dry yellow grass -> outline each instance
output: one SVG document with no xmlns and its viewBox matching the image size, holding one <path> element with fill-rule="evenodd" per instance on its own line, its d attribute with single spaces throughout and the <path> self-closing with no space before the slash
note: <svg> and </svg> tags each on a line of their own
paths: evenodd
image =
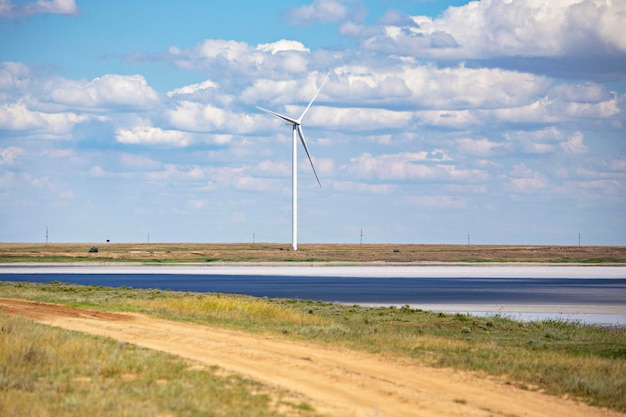
<svg viewBox="0 0 626 417">
<path fill-rule="evenodd" d="M 315 315 L 305 314 L 301 311 L 269 303 L 263 300 L 250 297 L 240 297 L 224 296 L 220 294 L 205 294 L 193 296 L 182 294 L 178 296 L 148 300 L 132 300 L 131 304 L 143 310 L 162 312 L 167 314 L 182 315 L 202 321 L 213 319 L 224 320 L 246 321 L 251 323 L 272 321 L 289 324 L 310 325 L 325 325 L 331 322 Z"/>
<path fill-rule="evenodd" d="M 35 244 L 29 243 L 0 243 L 0 262 L 44 262 L 71 261 L 124 262 L 128 261 L 149 262 L 351 262 L 491 262 L 626 262 L 626 246 L 581 246 L 493 245 L 445 245 L 423 244 L 301 244 L 295 253 L 285 244 L 274 244 L 258 243 L 254 244 L 180 243 L 155 244 L 107 243 L 98 244 L 90 243 Z M 98 253 L 89 253 L 89 249 L 94 246 L 98 247 Z"/>
</svg>

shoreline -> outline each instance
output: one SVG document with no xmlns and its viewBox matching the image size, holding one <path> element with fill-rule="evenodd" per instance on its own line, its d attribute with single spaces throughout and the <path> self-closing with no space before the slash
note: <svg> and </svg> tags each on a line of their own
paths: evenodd
<svg viewBox="0 0 626 417">
<path fill-rule="evenodd" d="M 246 275 L 265 276 L 270 275 L 300 277 L 312 276 L 327 277 L 386 278 L 419 278 L 423 277 L 434 278 L 468 278 L 473 277 L 496 278 L 567 278 L 572 279 L 581 278 L 626 279 L 626 264 L 608 265 L 533 263 L 479 263 L 422 263 L 418 264 L 362 263 L 264 263 L 231 262 L 226 263 L 192 264 L 185 263 L 173 264 L 101 263 L 0 263 L 0 274 L 27 274 L 46 273 L 73 274 L 80 273 L 84 270 L 91 274 L 107 274 L 113 272 L 123 274 L 177 274 L 200 275 Z"/>
<path fill-rule="evenodd" d="M 441 278 L 459 280 L 477 278 L 488 280 L 509 279 L 585 279 L 626 280 L 626 267 L 622 265 L 615 266 L 578 264 L 557 265 L 548 263 L 517 263 L 495 264 L 451 263 L 389 264 L 373 263 L 310 263 L 302 264 L 229 262 L 197 265 L 183 264 L 150 265 L 131 263 L 71 263 L 36 263 L 0 264 L 0 282 L 11 276 L 10 281 L 19 281 L 19 275 L 58 274 L 61 282 L 64 274 L 69 276 L 77 274 L 100 275 L 112 274 L 220 276 L 246 276 L 261 279 L 272 276 L 294 278 L 321 277 L 325 278 L 400 279 Z M 456 313 L 483 316 L 501 315 L 522 321 L 550 319 L 579 322 L 590 324 L 626 326 L 626 301 L 623 305 L 609 304 L 554 304 L 505 302 L 501 303 L 466 303 L 460 302 L 418 303 L 368 302 L 347 303 L 350 304 L 400 308 L 407 305 L 411 308 L 452 314 Z"/>
</svg>

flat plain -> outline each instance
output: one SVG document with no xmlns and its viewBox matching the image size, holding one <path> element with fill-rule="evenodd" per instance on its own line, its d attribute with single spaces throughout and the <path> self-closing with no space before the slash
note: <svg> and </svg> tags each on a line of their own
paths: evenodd
<svg viewBox="0 0 626 417">
<path fill-rule="evenodd" d="M 543 245 L 457 245 L 435 244 L 300 244 L 297 251 L 292 251 L 288 244 L 264 243 L 53 243 L 48 244 L 30 243 L 0 243 L 0 263 L 29 262 L 133 262 L 153 263 L 174 262 L 188 263 L 193 262 L 346 262 L 350 263 L 367 262 L 402 263 L 447 262 L 536 262 L 559 263 L 626 263 L 626 246 L 565 246 Z M 89 252 L 93 248 L 97 248 L 98 252 Z"/>
</svg>

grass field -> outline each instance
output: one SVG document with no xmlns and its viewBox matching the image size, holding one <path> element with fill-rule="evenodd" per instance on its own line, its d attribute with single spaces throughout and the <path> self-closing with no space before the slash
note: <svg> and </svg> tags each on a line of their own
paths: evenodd
<svg viewBox="0 0 626 417">
<path fill-rule="evenodd" d="M 592 404 L 626 412 L 626 332 L 624 328 L 590 326 L 551 320 L 527 323 L 519 322 L 502 317 L 479 318 L 460 314 L 448 315 L 407 308 L 374 308 L 290 299 L 262 299 L 244 296 L 81 286 L 58 283 L 36 284 L 0 282 L 0 296 L 50 302 L 110 311 L 133 311 L 173 320 L 188 321 L 334 346 L 338 346 L 416 361 L 431 366 L 450 367 L 484 374 L 527 389 L 545 391 L 554 395 L 573 397 Z M 88 371 L 63 370 L 70 364 L 60 364 L 56 380 L 39 383 L 43 375 L 38 358 L 55 355 L 55 348 L 46 353 L 38 353 L 42 346 L 28 353 L 33 341 L 25 336 L 22 343 L 16 335 L 33 325 L 23 321 L 12 321 L 0 315 L 4 321 L 9 320 L 10 334 L 3 330 L 2 339 L 13 338 L 10 344 L 0 348 L 5 355 L 22 345 L 14 359 L 3 357 L 3 363 L 12 363 L 19 359 L 25 368 L 14 375 L 14 367 L 5 365 L 1 375 L 0 404 L 23 392 L 5 388 L 21 384 L 28 390 L 43 390 L 38 396 L 54 398 L 63 383 Z M 91 355 L 75 356 L 77 362 L 86 362 L 80 366 L 93 367 Z M 99 383 L 109 383 L 97 373 L 86 376 Z M 131 369 L 115 371 L 118 375 L 142 373 Z M 106 352 L 118 352 L 115 348 L 100 340 Z M 291 407 L 306 414 L 306 405 Z M 152 375 L 157 370 L 147 366 L 144 371 Z M 240 382 L 223 381 L 223 384 L 240 386 Z M 59 336 L 73 343 L 74 336 Z M 136 395 L 141 400 L 144 394 L 142 387 Z M 139 356 L 149 352 L 138 351 Z M 147 378 L 154 381 L 157 376 Z"/>
<path fill-rule="evenodd" d="M 235 375 L 226 375 L 217 368 L 205 368 L 194 366 L 177 357 L 108 339 L 91 336 L 38 324 L 27 319 L 0 314 L 0 415 L 5 417 L 124 416 L 142 417 L 163 416 L 203 416 L 228 417 L 313 416 L 317 415 L 308 404 L 291 400 L 285 393 L 268 392 L 266 387 Z"/>
<path fill-rule="evenodd" d="M 0 243 L 0 263 L 29 262 L 139 262 L 146 263 L 193 262 L 197 263 L 218 262 L 379 262 L 398 263 L 421 262 L 539 262 L 562 263 L 626 263 L 626 246 L 531 246 L 473 245 L 363 244 L 300 244 L 297 252 L 291 251 L 288 245 L 259 243 L 255 244 L 126 244 L 118 243 L 88 244 L 34 244 Z M 91 247 L 98 247 L 98 253 L 89 253 Z"/>
</svg>

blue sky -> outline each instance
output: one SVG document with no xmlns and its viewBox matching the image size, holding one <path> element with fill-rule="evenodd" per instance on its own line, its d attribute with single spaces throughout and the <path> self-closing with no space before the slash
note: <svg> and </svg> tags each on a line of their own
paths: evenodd
<svg viewBox="0 0 626 417">
<path fill-rule="evenodd" d="M 299 242 L 359 243 L 361 228 L 365 243 L 467 243 L 504 244 L 578 244 L 597 245 L 626 245 L 626 38 L 622 35 L 626 14 L 626 3 L 607 0 L 509 0 L 453 1 L 381 0 L 233 1 L 219 3 L 191 0 L 173 1 L 0 0 L 0 242 L 43 242 L 47 226 L 50 242 L 146 242 L 216 242 L 291 242 L 291 128 L 255 108 L 260 106 L 297 117 L 328 72 L 331 76 L 302 124 L 323 188 L 319 187 L 301 148 L 299 152 Z"/>
</svg>

